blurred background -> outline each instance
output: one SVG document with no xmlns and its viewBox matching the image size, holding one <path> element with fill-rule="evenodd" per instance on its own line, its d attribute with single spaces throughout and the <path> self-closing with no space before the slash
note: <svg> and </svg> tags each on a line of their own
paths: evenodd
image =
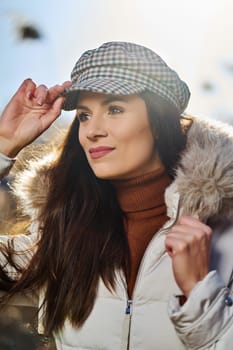
<svg viewBox="0 0 233 350">
<path fill-rule="evenodd" d="M 0 77 L 1 88 L 0 99 L 0 111 L 23 79 L 31 76 L 38 84 L 43 83 L 50 85 L 56 84 L 68 79 L 74 64 L 84 50 L 96 47 L 106 41 L 116 40 L 131 41 L 147 46 L 161 55 L 170 66 L 174 68 L 188 84 L 192 93 L 191 99 L 187 111 L 192 114 L 207 116 L 233 123 L 233 99 L 231 95 L 233 90 L 233 23 L 232 19 L 233 7 L 233 0 L 39 0 L 30 1 L 26 0 L 0 0 L 0 50 L 1 54 Z M 69 112 L 62 115 L 62 120 L 69 121 L 73 113 Z"/>
</svg>

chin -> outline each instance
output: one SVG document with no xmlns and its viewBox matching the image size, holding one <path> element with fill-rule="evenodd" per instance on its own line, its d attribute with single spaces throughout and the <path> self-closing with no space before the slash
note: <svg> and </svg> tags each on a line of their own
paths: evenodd
<svg viewBox="0 0 233 350">
<path fill-rule="evenodd" d="M 109 179 L 107 178 L 112 175 L 112 171 L 107 170 L 103 169 L 100 169 L 96 167 L 92 167 L 93 172 L 97 178 L 105 179 Z"/>
<path fill-rule="evenodd" d="M 118 172 L 113 172 L 112 169 L 104 170 L 96 169 L 92 169 L 96 177 L 101 179 L 110 180 L 117 179 L 122 176 L 120 175 L 122 174 L 116 173 Z"/>
<path fill-rule="evenodd" d="M 94 171 L 95 176 L 100 179 L 109 180 L 113 180 L 111 179 L 117 178 L 117 175 L 115 175 L 111 173 L 95 172 Z"/>
</svg>

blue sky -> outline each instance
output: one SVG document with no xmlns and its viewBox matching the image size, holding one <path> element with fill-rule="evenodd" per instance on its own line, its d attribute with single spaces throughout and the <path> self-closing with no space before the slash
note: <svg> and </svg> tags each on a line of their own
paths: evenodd
<svg viewBox="0 0 233 350">
<path fill-rule="evenodd" d="M 150 47 L 164 58 L 190 86 L 192 94 L 188 112 L 213 116 L 217 113 L 225 113 L 225 116 L 231 116 L 233 109 L 229 96 L 233 87 L 233 79 L 219 69 L 222 61 L 233 62 L 233 42 L 226 40 L 233 29 L 232 21 L 230 17 L 233 7 L 230 0 L 59 0 L 36 0 L 32 1 L 24 0 L 1 0 L 0 5 L 1 62 L 0 69 L 0 79 L 2 88 L 0 95 L 0 108 L 1 110 L 22 80 L 28 77 L 33 78 L 38 84 L 43 83 L 52 85 L 68 79 L 73 65 L 84 50 L 96 47 L 105 41 L 118 40 L 132 41 Z M 18 29 L 23 24 L 34 24 L 42 34 L 42 40 L 19 40 Z M 200 88 L 203 81 L 211 82 L 217 88 L 205 91 Z"/>
</svg>

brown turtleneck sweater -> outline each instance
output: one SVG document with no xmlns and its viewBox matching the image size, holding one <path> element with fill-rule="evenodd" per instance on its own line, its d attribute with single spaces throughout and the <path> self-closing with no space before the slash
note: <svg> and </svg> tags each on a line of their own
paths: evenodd
<svg viewBox="0 0 233 350">
<path fill-rule="evenodd" d="M 131 270 L 128 282 L 128 294 L 131 298 L 140 263 L 147 246 L 154 235 L 163 225 L 167 221 L 166 208 L 164 197 L 165 190 L 171 182 L 171 180 L 166 174 L 164 168 L 161 168 L 150 173 L 133 179 L 125 180 L 120 180 L 114 181 L 115 188 L 116 186 L 119 203 L 126 216 L 126 220 L 125 225 L 130 249 L 131 259 Z"/>
</svg>

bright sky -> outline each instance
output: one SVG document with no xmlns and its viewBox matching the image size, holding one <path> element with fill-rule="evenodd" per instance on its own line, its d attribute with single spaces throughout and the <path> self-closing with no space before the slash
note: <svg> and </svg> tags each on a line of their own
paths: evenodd
<svg viewBox="0 0 233 350">
<path fill-rule="evenodd" d="M 31 76 L 36 82 L 51 85 L 68 79 L 74 64 L 84 50 L 96 47 L 106 41 L 116 40 L 131 41 L 148 46 L 162 56 L 169 65 L 173 67 L 188 84 L 192 92 L 192 96 L 188 110 L 192 113 L 200 113 L 212 115 L 218 111 L 222 111 L 233 118 L 233 103 L 229 102 L 229 94 L 233 87 L 232 77 L 226 82 L 226 74 L 217 71 L 222 59 L 233 65 L 233 42 L 229 42 L 227 38 L 233 29 L 231 17 L 233 6 L 230 0 L 61 0 L 17 0 L 13 1 L 1 0 L 0 5 L 1 60 L 0 71 L 0 79 L 2 87 L 0 97 L 0 107 L 1 109 L 22 80 Z M 17 33 L 18 27 L 22 24 L 34 24 L 40 29 L 43 35 L 43 40 L 19 40 Z M 200 87 L 204 80 L 222 86 L 218 94 L 207 93 L 202 91 Z"/>
</svg>

